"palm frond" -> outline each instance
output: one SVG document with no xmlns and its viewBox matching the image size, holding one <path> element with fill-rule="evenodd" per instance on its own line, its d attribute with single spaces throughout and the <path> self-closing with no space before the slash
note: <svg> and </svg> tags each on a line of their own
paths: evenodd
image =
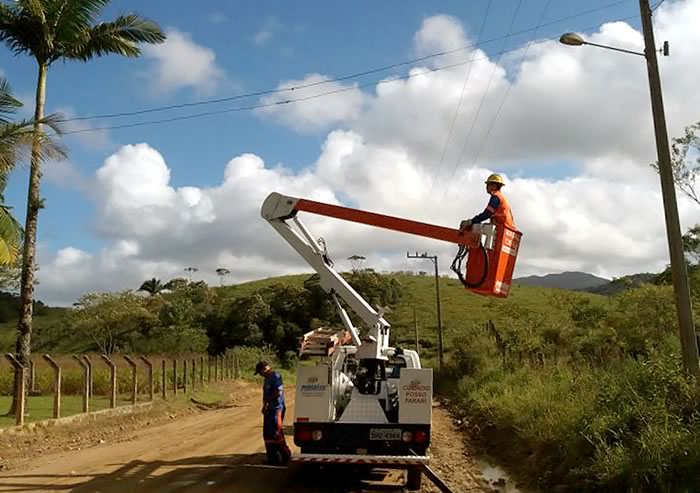
<svg viewBox="0 0 700 493">
<path fill-rule="evenodd" d="M 139 43 L 162 43 L 165 39 L 165 35 L 156 23 L 136 14 L 121 15 L 112 22 L 98 24 L 88 31 L 68 50 L 62 55 L 68 58 L 86 61 L 96 56 L 101 56 L 113 53 L 129 57 L 137 57 L 140 53 Z"/>
<path fill-rule="evenodd" d="M 53 39 L 47 25 L 43 9 L 38 7 L 37 3 L 41 4 L 43 0 L 18 0 L 13 4 L 0 3 L 0 40 L 15 54 L 29 54 L 37 59 L 41 63 L 49 61 L 53 48 Z"/>
<path fill-rule="evenodd" d="M 39 158 L 42 162 L 65 159 L 67 155 L 67 149 L 52 135 L 41 130 L 35 133 L 34 120 L 24 120 L 0 125 L 0 173 L 8 173 L 20 162 L 26 160 L 31 154 L 35 140 L 38 139 L 39 144 L 36 148 Z M 62 118 L 60 114 L 52 114 L 38 122 L 47 127 L 55 134 L 60 135 Z"/>
<path fill-rule="evenodd" d="M 51 3 L 51 0 L 16 0 L 16 4 L 17 4 L 20 10 L 25 12 L 31 16 L 40 19 L 45 20 L 46 18 L 47 3 Z"/>
<path fill-rule="evenodd" d="M 64 47 L 72 45 L 76 39 L 80 38 L 84 32 L 90 29 L 101 12 L 110 2 L 110 0 L 53 0 L 49 15 L 49 24 L 54 35 L 57 44 Z"/>
<path fill-rule="evenodd" d="M 22 106 L 21 102 L 13 97 L 12 93 L 12 89 L 6 77 L 0 75 L 0 123 L 8 123 L 9 119 L 4 115 L 10 115 L 15 113 L 17 109 Z"/>
<path fill-rule="evenodd" d="M 11 214 L 10 208 L 0 203 L 0 265 L 11 265 L 15 263 L 20 253 L 23 237 L 23 231 L 21 226 L 17 220 Z"/>
</svg>

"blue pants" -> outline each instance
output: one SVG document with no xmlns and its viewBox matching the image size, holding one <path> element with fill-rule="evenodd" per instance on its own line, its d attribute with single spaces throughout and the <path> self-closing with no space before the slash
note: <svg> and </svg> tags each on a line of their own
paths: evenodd
<svg viewBox="0 0 700 493">
<path fill-rule="evenodd" d="M 291 456 L 291 452 L 286 442 L 282 427 L 283 420 L 286 412 L 286 406 L 276 409 L 270 409 L 264 413 L 263 424 L 263 438 L 265 443 L 268 462 L 274 464 L 286 463 Z"/>
</svg>

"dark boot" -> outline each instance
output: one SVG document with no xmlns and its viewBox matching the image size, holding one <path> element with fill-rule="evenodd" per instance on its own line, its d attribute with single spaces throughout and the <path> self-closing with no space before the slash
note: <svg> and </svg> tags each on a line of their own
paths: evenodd
<svg viewBox="0 0 700 493">
<path fill-rule="evenodd" d="M 279 448 L 275 444 L 271 443 L 266 443 L 266 453 L 267 459 L 266 464 L 271 465 L 278 465 L 282 462 L 282 458 L 280 454 Z"/>
</svg>

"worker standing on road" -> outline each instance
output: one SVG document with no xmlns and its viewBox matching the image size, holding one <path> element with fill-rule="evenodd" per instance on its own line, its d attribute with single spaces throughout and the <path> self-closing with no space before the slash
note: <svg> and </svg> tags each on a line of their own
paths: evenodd
<svg viewBox="0 0 700 493">
<path fill-rule="evenodd" d="M 264 377 L 263 390 L 263 405 L 262 409 L 263 419 L 263 437 L 265 444 L 268 464 L 278 465 L 287 463 L 291 457 L 291 452 L 286 443 L 282 425 L 286 410 L 282 377 L 279 373 L 274 371 L 266 361 L 261 361 L 256 364 L 255 374 Z"/>
<path fill-rule="evenodd" d="M 461 221 L 459 231 L 463 232 L 471 227 L 472 224 L 477 224 L 490 219 L 496 225 L 497 231 L 502 232 L 504 225 L 512 229 L 516 229 L 511 210 L 507 200 L 500 190 L 505 184 L 503 178 L 498 174 L 491 174 L 485 182 L 487 193 L 491 196 L 485 210 L 479 214 L 475 215 L 473 218 Z"/>
</svg>

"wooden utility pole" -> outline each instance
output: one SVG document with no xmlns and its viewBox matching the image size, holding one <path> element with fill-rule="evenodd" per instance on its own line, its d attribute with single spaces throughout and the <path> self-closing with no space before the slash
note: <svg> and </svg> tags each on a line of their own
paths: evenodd
<svg viewBox="0 0 700 493">
<path fill-rule="evenodd" d="M 665 115 L 652 21 L 652 11 L 648 0 L 640 0 L 640 11 L 645 44 L 644 54 L 647 66 L 659 169 L 665 216 L 667 234 L 679 327 L 681 347 L 684 367 L 687 372 L 700 377 L 700 369 L 698 347 L 693 318 L 689 286 L 676 198 Z"/>
<path fill-rule="evenodd" d="M 413 255 L 407 252 L 407 258 L 414 259 L 429 259 L 434 263 L 435 271 L 436 301 L 438 325 L 438 342 L 439 364 L 439 369 L 443 369 L 444 357 L 443 332 L 441 310 L 441 301 L 439 287 L 439 276 L 438 259 L 437 255 L 430 256 L 425 252 L 421 254 L 415 253 Z"/>
</svg>

